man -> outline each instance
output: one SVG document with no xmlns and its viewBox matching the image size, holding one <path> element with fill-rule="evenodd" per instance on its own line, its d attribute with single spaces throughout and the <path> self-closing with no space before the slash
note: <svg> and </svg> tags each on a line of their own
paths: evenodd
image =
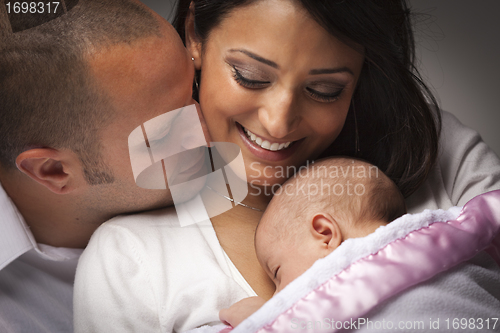
<svg viewBox="0 0 500 333">
<path fill-rule="evenodd" d="M 127 141 L 129 133 L 146 121 L 164 113 L 192 103 L 191 91 L 194 68 L 179 37 L 169 24 L 138 2 L 122 0 L 82 0 L 65 14 L 35 27 L 17 32 L 9 21 L 4 2 L 0 0 L 0 274 L 0 332 L 72 332 L 72 288 L 77 259 L 92 234 L 101 223 L 119 214 L 143 211 L 171 205 L 172 198 L 168 190 L 148 190 L 137 187 L 131 169 Z"/>
</svg>

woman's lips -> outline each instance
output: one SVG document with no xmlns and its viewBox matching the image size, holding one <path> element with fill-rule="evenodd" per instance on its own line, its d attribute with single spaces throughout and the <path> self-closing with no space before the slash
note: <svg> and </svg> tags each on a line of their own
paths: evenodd
<svg viewBox="0 0 500 333">
<path fill-rule="evenodd" d="M 254 142 L 249 139 L 242 126 L 238 123 L 236 123 L 236 126 L 243 142 L 250 152 L 260 159 L 270 161 L 280 161 L 285 159 L 291 156 L 298 148 L 304 139 L 299 140 L 294 142 L 284 149 L 273 151 L 263 148 Z"/>
</svg>

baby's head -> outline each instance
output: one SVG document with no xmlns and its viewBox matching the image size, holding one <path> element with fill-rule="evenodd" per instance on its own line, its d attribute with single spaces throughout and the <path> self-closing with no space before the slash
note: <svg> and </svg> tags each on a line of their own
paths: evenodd
<svg viewBox="0 0 500 333">
<path fill-rule="evenodd" d="M 256 232 L 255 241 L 257 256 L 262 266 L 275 283 L 278 291 L 307 270 L 318 259 L 324 257 L 334 250 L 346 239 L 366 236 L 379 227 L 388 223 L 406 213 L 404 198 L 394 183 L 375 166 L 363 161 L 351 158 L 337 157 L 322 160 L 311 165 L 286 182 L 276 194 L 271 201 L 262 217 Z"/>
</svg>

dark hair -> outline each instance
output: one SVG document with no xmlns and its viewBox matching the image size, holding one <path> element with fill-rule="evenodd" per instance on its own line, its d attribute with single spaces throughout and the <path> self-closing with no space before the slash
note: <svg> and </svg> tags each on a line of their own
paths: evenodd
<svg viewBox="0 0 500 333">
<path fill-rule="evenodd" d="M 120 43 L 131 43 L 135 40 L 152 35 L 159 35 L 159 24 L 155 17 L 143 7 L 130 1 L 116 0 L 80 0 L 76 6 L 62 16 L 27 29 L 26 26 L 34 26 L 29 22 L 16 22 L 15 28 L 13 21 L 9 22 L 5 10 L 6 6 L 0 5 L 0 28 L 5 29 L 0 35 L 0 165 L 7 170 L 15 169 L 15 159 L 22 151 L 35 147 L 49 147 L 57 149 L 70 149 L 77 153 L 83 165 L 84 175 L 88 183 L 93 185 L 114 182 L 112 173 L 103 161 L 100 151 L 101 129 L 111 121 L 114 110 L 106 95 L 94 80 L 87 59 L 96 51 L 104 47 Z"/>
<path fill-rule="evenodd" d="M 365 50 L 365 61 L 344 127 L 339 136 L 321 157 L 337 155 L 357 156 L 376 165 L 395 182 L 405 197 L 414 192 L 426 179 L 437 158 L 439 133 L 441 128 L 441 117 L 436 100 L 429 89 L 422 80 L 414 64 L 415 50 L 410 11 L 405 0 L 365 0 L 355 1 L 293 0 L 302 5 L 317 22 L 327 31 L 348 44 L 356 43 L 363 46 Z M 234 8 L 252 3 L 256 0 L 193 0 L 195 16 L 195 32 L 202 42 L 206 41 L 211 30 L 216 27 Z M 184 23 L 188 13 L 191 0 L 180 0 L 174 25 L 184 41 L 185 33 Z M 355 148 L 359 144 L 359 151 Z"/>
</svg>

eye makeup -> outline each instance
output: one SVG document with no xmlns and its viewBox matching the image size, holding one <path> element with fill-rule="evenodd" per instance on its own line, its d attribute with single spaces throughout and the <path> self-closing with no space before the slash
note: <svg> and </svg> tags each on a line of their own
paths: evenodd
<svg viewBox="0 0 500 333">
<path fill-rule="evenodd" d="M 236 81 L 237 82 L 241 85 L 248 88 L 261 88 L 265 86 L 271 82 L 267 81 L 248 78 L 254 75 L 249 75 L 248 71 L 242 71 L 238 70 L 236 66 L 233 66 L 233 76 Z"/>
<path fill-rule="evenodd" d="M 235 81 L 244 87 L 252 89 L 264 88 L 271 83 L 269 76 L 261 70 L 252 66 L 247 66 L 234 64 L 232 65 L 230 64 L 232 72 L 233 77 Z"/>
<path fill-rule="evenodd" d="M 306 86 L 305 90 L 308 95 L 313 99 L 317 101 L 326 103 L 333 102 L 340 98 L 341 95 L 345 88 L 345 86 L 334 84 L 323 84 L 319 85 L 310 85 Z"/>
<path fill-rule="evenodd" d="M 248 89 L 262 89 L 271 85 L 276 78 L 273 74 L 253 64 L 248 63 L 232 57 L 227 57 L 226 62 L 230 67 L 230 68 L 233 79 L 241 86 Z M 345 81 L 341 79 L 339 80 L 325 78 L 320 81 L 316 80 L 305 84 L 304 93 L 315 101 L 322 103 L 330 103 L 334 102 L 340 98 L 345 88 L 346 84 L 337 81 Z M 313 75 L 330 74 L 330 70 L 328 73 L 318 73 L 314 72 Z M 343 69 L 338 72 L 345 72 Z M 337 72 L 335 70 L 332 74 Z"/>
</svg>

